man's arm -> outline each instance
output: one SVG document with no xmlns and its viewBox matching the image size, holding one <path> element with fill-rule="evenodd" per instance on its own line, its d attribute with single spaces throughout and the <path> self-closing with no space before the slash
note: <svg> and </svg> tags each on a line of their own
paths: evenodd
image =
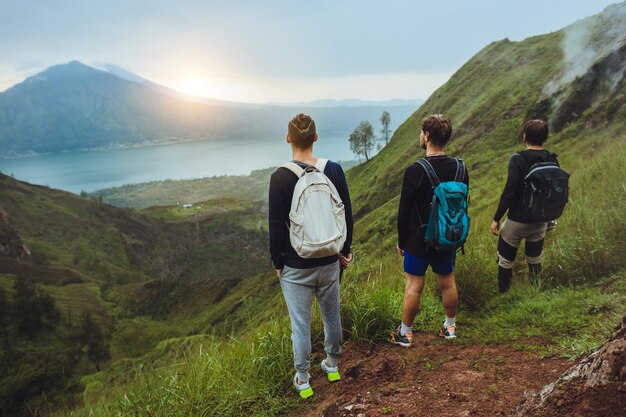
<svg viewBox="0 0 626 417">
<path fill-rule="evenodd" d="M 283 246 L 288 233 L 287 226 L 285 222 L 286 215 L 286 206 L 284 196 L 282 192 L 282 182 L 278 170 L 271 174 L 269 192 L 269 213 L 268 217 L 269 223 L 270 250 L 271 258 L 277 270 L 282 270 L 284 266 L 283 253 Z"/>
<path fill-rule="evenodd" d="M 397 222 L 398 234 L 398 247 L 399 251 L 404 250 L 409 237 L 409 230 L 411 219 L 411 214 L 412 208 L 416 205 L 417 195 L 417 190 L 422 180 L 424 173 L 420 166 L 421 175 L 417 173 L 413 165 L 405 170 L 399 206 Z M 419 176 L 419 180 L 417 183 L 415 178 Z M 420 210 L 417 206 L 416 209 Z"/>
<path fill-rule="evenodd" d="M 353 217 L 350 196 L 346 178 L 341 166 L 337 164 L 338 171 L 336 176 L 337 180 L 336 188 L 344 205 L 345 211 L 345 217 L 347 229 L 347 237 L 341 252 L 344 257 L 347 257 L 351 252 L 351 247 L 353 236 Z"/>
<path fill-rule="evenodd" d="M 509 160 L 508 171 L 508 175 L 506 183 L 500 199 L 498 207 L 494 215 L 492 225 L 491 227 L 492 233 L 497 234 L 499 223 L 501 219 L 509 208 L 517 187 L 520 180 L 520 173 L 519 168 L 516 162 L 518 155 L 514 153 Z"/>
</svg>

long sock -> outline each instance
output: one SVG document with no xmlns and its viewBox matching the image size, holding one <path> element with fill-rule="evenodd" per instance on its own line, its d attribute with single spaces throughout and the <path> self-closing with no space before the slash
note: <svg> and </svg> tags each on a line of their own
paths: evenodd
<svg viewBox="0 0 626 417">
<path fill-rule="evenodd" d="M 331 356 L 327 356 L 325 359 L 325 363 L 328 365 L 326 366 L 335 367 L 337 366 L 337 358 Z"/>
<path fill-rule="evenodd" d="M 511 284 L 512 276 L 512 269 L 507 269 L 499 266 L 498 271 L 498 275 L 499 293 L 503 293 L 509 290 Z"/>
<path fill-rule="evenodd" d="M 412 335 L 413 331 L 412 326 L 408 326 L 402 322 L 400 331 L 401 335 L 405 335 L 409 333 L 411 333 Z"/>
<path fill-rule="evenodd" d="M 450 317 L 446 316 L 444 324 L 444 326 L 448 327 L 451 326 L 455 326 L 455 317 Z"/>
<path fill-rule="evenodd" d="M 542 269 L 541 263 L 535 264 L 528 263 L 529 271 L 529 279 L 531 282 L 535 282 L 537 277 L 540 273 Z"/>
<path fill-rule="evenodd" d="M 309 379 L 309 375 L 308 372 L 303 372 L 297 371 L 297 378 L 299 382 L 303 383 L 307 383 Z"/>
</svg>

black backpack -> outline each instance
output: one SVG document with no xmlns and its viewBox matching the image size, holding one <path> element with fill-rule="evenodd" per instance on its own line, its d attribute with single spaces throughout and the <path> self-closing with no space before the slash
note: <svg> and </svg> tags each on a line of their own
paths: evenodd
<svg viewBox="0 0 626 417">
<path fill-rule="evenodd" d="M 539 221 L 551 221 L 560 217 L 568 200 L 568 183 L 570 175 L 559 167 L 555 154 L 549 154 L 548 160 L 534 163 L 527 158 L 520 151 L 520 155 L 530 164 L 530 169 L 524 180 L 524 189 L 522 202 L 524 209 Z"/>
</svg>

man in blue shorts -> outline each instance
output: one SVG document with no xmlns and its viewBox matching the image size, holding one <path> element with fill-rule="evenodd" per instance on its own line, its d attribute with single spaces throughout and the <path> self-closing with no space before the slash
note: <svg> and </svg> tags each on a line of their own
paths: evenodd
<svg viewBox="0 0 626 417">
<path fill-rule="evenodd" d="M 433 187 L 422 165 L 413 162 L 405 171 L 398 213 L 398 239 L 397 250 L 399 255 L 404 257 L 404 270 L 406 274 L 406 282 L 402 310 L 402 322 L 389 338 L 392 343 L 405 347 L 413 347 L 413 332 L 412 325 L 415 317 L 419 311 L 421 294 L 424 287 L 425 273 L 429 265 L 437 276 L 446 317 L 442 327 L 439 331 L 439 335 L 448 339 L 456 338 L 455 323 L 458 296 L 454 274 L 455 250 L 441 252 L 426 244 L 424 238 L 433 196 Z M 454 181 L 458 165 L 457 160 L 446 155 L 444 149 L 451 136 L 452 128 L 450 120 L 445 115 L 437 114 L 424 118 L 421 125 L 420 146 L 427 151 L 425 158 L 432 166 L 441 182 Z M 466 169 L 463 182 L 469 185 L 469 177 Z"/>
</svg>

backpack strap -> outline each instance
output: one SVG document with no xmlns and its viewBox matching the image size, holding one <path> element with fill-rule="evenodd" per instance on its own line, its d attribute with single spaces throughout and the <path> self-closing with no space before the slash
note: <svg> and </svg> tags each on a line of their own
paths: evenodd
<svg viewBox="0 0 626 417">
<path fill-rule="evenodd" d="M 462 159 L 455 158 L 456 164 L 457 164 L 457 168 L 455 176 L 455 181 L 458 182 L 463 182 L 463 180 L 465 176 L 465 173 L 466 169 Z"/>
<path fill-rule="evenodd" d="M 438 186 L 441 182 L 434 169 L 430 162 L 425 159 L 421 159 L 416 161 L 416 163 L 420 165 L 424 170 L 427 175 L 432 186 L 434 187 Z"/>
<path fill-rule="evenodd" d="M 318 158 L 317 163 L 316 161 L 315 167 L 322 173 L 324 173 L 325 168 L 329 160 L 327 159 L 322 158 Z"/>
<path fill-rule="evenodd" d="M 305 173 L 305 170 L 297 164 L 293 162 L 289 162 L 282 165 L 280 167 L 285 168 L 289 170 L 293 173 L 299 178 Z"/>
</svg>

